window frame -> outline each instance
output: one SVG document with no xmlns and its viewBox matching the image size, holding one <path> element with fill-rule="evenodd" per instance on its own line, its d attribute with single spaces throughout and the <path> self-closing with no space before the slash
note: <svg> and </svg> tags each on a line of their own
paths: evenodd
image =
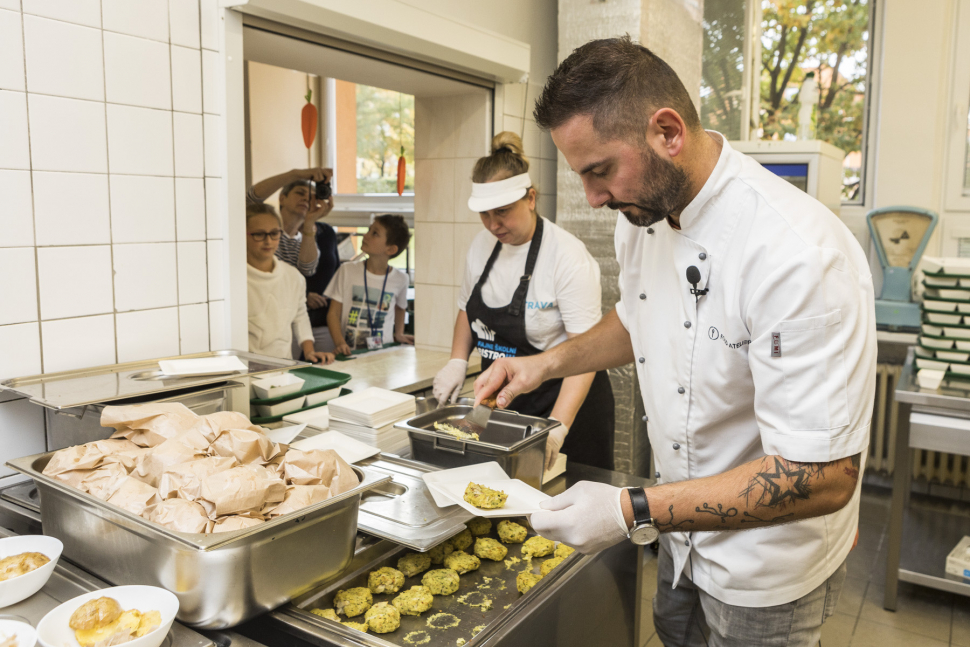
<svg viewBox="0 0 970 647">
<path fill-rule="evenodd" d="M 951 63 L 948 102 L 947 133 L 946 138 L 945 205 L 947 211 L 966 212 L 970 211 L 970 188 L 964 187 L 968 149 L 970 145 L 968 141 L 968 112 L 970 112 L 970 0 L 958 0 L 956 7 L 956 18 L 953 22 L 953 47 L 950 59 Z"/>
</svg>

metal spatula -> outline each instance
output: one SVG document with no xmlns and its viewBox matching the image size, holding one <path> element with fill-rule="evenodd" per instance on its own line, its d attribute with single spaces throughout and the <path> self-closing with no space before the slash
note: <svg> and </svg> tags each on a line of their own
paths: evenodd
<svg viewBox="0 0 970 647">
<path fill-rule="evenodd" d="M 491 414 L 497 405 L 496 398 L 486 398 L 478 405 L 464 418 L 455 422 L 454 426 L 466 433 L 480 435 L 485 431 Z"/>
</svg>

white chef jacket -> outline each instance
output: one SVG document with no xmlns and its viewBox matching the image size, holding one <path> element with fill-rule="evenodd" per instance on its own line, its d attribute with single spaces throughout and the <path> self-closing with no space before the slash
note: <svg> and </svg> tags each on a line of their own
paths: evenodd
<svg viewBox="0 0 970 647">
<path fill-rule="evenodd" d="M 873 285 L 866 256 L 845 225 L 820 203 L 730 147 L 726 140 L 712 175 L 681 215 L 679 232 L 663 221 L 648 228 L 631 225 L 621 213 L 615 231 L 621 298 L 615 309 L 630 334 L 660 483 L 716 475 L 769 454 L 794 461 L 827 462 L 867 452 L 875 387 L 876 347 Z M 744 531 L 671 533 L 676 585 L 682 572 L 717 600 L 738 606 L 761 607 L 791 602 L 818 587 L 842 564 L 852 546 L 858 521 L 861 480 L 849 504 L 833 514 L 787 524 Z M 698 288 L 710 290 L 696 304 L 685 276 L 688 266 L 697 266 L 701 276 Z M 668 510 L 650 510 L 661 522 L 670 522 Z"/>
</svg>

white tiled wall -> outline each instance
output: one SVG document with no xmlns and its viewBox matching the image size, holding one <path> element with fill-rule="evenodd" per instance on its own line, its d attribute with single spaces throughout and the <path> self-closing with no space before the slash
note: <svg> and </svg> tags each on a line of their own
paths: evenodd
<svg viewBox="0 0 970 647">
<path fill-rule="evenodd" d="M 0 192 L 5 198 L 0 249 L 0 379 L 225 347 L 224 323 L 222 188 L 223 95 L 218 0 L 0 0 Z M 0 430 L 11 417 L 14 403 L 0 402 Z"/>
</svg>

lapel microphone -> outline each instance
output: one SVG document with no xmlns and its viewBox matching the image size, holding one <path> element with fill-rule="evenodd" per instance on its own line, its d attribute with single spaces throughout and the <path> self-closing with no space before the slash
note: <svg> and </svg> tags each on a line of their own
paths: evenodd
<svg viewBox="0 0 970 647">
<path fill-rule="evenodd" d="M 701 279 L 701 275 L 699 270 L 696 266 L 690 265 L 686 271 L 686 276 L 687 280 L 692 286 L 689 292 L 695 296 L 695 303 L 699 300 L 700 296 L 706 295 L 709 290 L 707 289 L 698 289 L 697 286 Z"/>
</svg>

